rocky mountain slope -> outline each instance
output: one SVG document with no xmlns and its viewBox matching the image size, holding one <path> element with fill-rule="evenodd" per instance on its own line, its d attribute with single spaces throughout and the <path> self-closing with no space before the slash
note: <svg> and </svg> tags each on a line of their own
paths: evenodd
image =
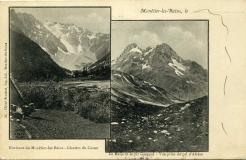
<svg viewBox="0 0 246 160">
<path fill-rule="evenodd" d="M 58 80 L 68 76 L 69 72 L 69 71 L 57 65 L 51 58 L 41 47 L 21 33 L 16 32 L 11 30 L 10 35 L 10 41 L 11 45 L 10 52 L 11 53 L 10 60 L 10 72 L 15 80 L 22 81 L 33 81 L 38 80 L 40 81 L 49 79 Z"/>
<path fill-rule="evenodd" d="M 105 79 L 109 80 L 110 79 L 111 71 L 111 56 L 109 52 L 108 54 L 107 54 L 103 57 L 94 63 L 89 66 L 88 69 L 88 73 L 94 75 L 95 75 L 100 79 Z"/>
<path fill-rule="evenodd" d="M 79 27 L 73 24 L 64 24 L 56 22 L 49 22 L 43 23 L 30 14 L 24 13 L 18 13 L 11 9 L 10 14 L 10 24 L 12 29 L 16 31 L 21 32 L 27 37 L 35 42 L 48 53 L 55 62 L 61 66 L 71 70 L 81 69 L 85 65 L 89 63 L 93 63 L 102 58 L 110 51 L 110 37 L 108 34 L 98 33 L 94 33 L 85 28 Z"/>
<path fill-rule="evenodd" d="M 111 100 L 115 103 L 123 105 L 128 105 L 133 107 L 147 105 L 150 107 L 167 107 L 172 104 L 174 103 L 181 102 L 178 98 L 173 95 L 169 93 L 164 89 L 141 79 L 132 75 L 118 71 L 112 71 L 111 80 Z"/>
<path fill-rule="evenodd" d="M 193 61 L 187 60 L 182 59 L 169 45 L 164 43 L 153 47 L 148 47 L 145 49 L 141 48 L 134 43 L 127 46 L 122 53 L 115 62 L 112 67 L 112 69 L 127 73 L 133 75 L 162 88 L 166 90 L 168 93 L 172 94 L 180 99 L 185 100 L 195 99 L 204 96 L 208 94 L 208 79 L 207 70 L 203 69 L 199 64 Z"/>
</svg>

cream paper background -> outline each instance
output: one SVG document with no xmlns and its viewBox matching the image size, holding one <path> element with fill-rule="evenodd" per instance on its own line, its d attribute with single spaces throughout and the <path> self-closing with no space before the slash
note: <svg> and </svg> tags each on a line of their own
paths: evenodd
<svg viewBox="0 0 246 160">
<path fill-rule="evenodd" d="M 89 1 L 84 0 L 71 2 L 57 1 L 50 2 L 46 1 L 40 2 L 36 1 L 14 2 L 0 2 L 0 57 L 1 59 L 0 70 L 1 85 L 0 94 L 0 159 L 42 159 L 46 158 L 67 159 L 119 159 L 142 158 L 169 159 L 173 158 L 192 159 L 229 158 L 233 159 L 240 158 L 246 158 L 246 0 L 206 0 L 202 1 L 196 0 L 188 0 L 184 1 L 178 0 L 154 0 L 150 1 L 144 0 L 95 0 Z M 209 19 L 209 152 L 193 153 L 186 152 L 178 153 L 172 152 L 154 153 L 126 153 L 114 154 L 105 153 L 105 145 L 104 140 L 8 140 L 8 118 L 3 117 L 8 111 L 4 110 L 4 88 L 9 88 L 5 83 L 6 78 L 3 73 L 9 73 L 4 68 L 4 44 L 8 42 L 8 6 L 23 6 L 108 6 L 112 6 L 112 20 L 136 19 L 149 20 L 161 19 L 165 20 L 170 19 Z M 32 150 L 24 149 L 8 150 L 9 146 L 49 146 L 89 146 L 98 147 L 97 150 L 84 149 L 80 150 Z M 170 8 L 183 10 L 188 9 L 188 14 L 140 13 L 141 8 L 152 9 Z M 225 45 L 231 58 L 231 62 L 225 50 Z M 201 9 L 209 9 L 210 13 L 206 10 Z M 222 122 L 225 130 L 225 132 L 222 127 Z M 225 25 L 228 27 L 228 33 Z"/>
</svg>

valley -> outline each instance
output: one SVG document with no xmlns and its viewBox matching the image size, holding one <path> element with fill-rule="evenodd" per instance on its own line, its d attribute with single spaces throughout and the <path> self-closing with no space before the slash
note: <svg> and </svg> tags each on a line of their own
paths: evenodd
<svg viewBox="0 0 246 160">
<path fill-rule="evenodd" d="M 180 152 L 185 151 L 204 151 L 208 149 L 208 97 L 206 96 L 191 100 L 182 100 L 160 87 L 154 85 L 135 76 L 118 71 L 112 71 L 111 81 L 111 137 L 107 142 L 107 146 L 106 151 L 111 152 L 133 152 L 174 151 Z"/>
<path fill-rule="evenodd" d="M 17 9 L 10 9 L 10 16 L 10 91 L 10 129 L 11 139 L 90 139 L 109 138 L 110 130 L 110 74 L 111 70 L 110 65 L 110 45 L 109 34 L 101 33 L 95 33 L 83 27 L 71 23 L 51 22 L 43 22 L 32 14 L 28 13 L 15 11 Z"/>
<path fill-rule="evenodd" d="M 189 60 L 185 60 L 178 55 L 168 44 L 164 43 L 142 49 L 135 42 L 126 46 L 118 58 L 112 63 L 111 80 L 111 138 L 107 140 L 106 151 L 111 152 L 199 152 L 208 150 L 208 86 L 207 71 L 196 62 Z"/>
<path fill-rule="evenodd" d="M 58 139 L 65 138 L 69 139 L 92 138 L 98 139 L 99 138 L 108 138 L 110 133 L 109 116 L 110 109 L 109 104 L 110 95 L 109 93 L 110 81 L 68 81 L 52 82 L 47 82 L 17 83 L 18 88 L 26 102 L 30 102 L 34 103 L 36 108 L 32 114 L 24 119 L 20 122 L 16 122 L 16 118 L 11 120 L 11 129 L 10 133 L 12 133 L 11 138 L 14 139 Z"/>
</svg>

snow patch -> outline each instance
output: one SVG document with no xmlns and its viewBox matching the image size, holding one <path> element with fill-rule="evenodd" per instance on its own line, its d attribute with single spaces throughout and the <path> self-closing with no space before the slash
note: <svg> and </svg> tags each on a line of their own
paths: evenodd
<svg viewBox="0 0 246 160">
<path fill-rule="evenodd" d="M 116 76 L 121 78 L 121 75 L 119 74 L 113 74 Z"/>
<path fill-rule="evenodd" d="M 169 66 L 174 69 L 176 74 L 179 76 L 185 75 L 180 71 L 179 71 L 173 63 L 168 63 Z"/>
<path fill-rule="evenodd" d="M 171 100 L 175 103 L 181 103 L 183 101 L 177 100 Z"/>
<path fill-rule="evenodd" d="M 135 52 L 142 53 L 142 51 L 138 48 L 133 48 L 129 51 L 131 52 Z"/>
<path fill-rule="evenodd" d="M 185 71 L 186 69 L 186 67 L 182 64 L 178 62 L 174 59 L 172 57 L 172 59 L 174 66 L 175 66 L 180 70 Z"/>
<path fill-rule="evenodd" d="M 36 24 L 36 27 L 39 29 L 42 27 L 38 24 Z"/>
<path fill-rule="evenodd" d="M 90 69 L 92 69 L 96 68 L 96 66 L 94 66 Z"/>
<path fill-rule="evenodd" d="M 153 85 L 151 83 L 144 81 L 144 83 L 148 84 L 149 85 Z"/>
<path fill-rule="evenodd" d="M 62 39 L 60 39 L 63 44 L 64 44 L 68 51 L 68 52 L 72 53 L 76 53 L 76 52 L 73 46 L 66 40 L 61 38 Z"/>
<path fill-rule="evenodd" d="M 164 104 L 156 102 L 152 102 L 147 100 L 142 100 L 144 99 L 140 98 L 136 95 L 123 91 L 120 91 L 123 93 L 127 95 L 131 96 L 135 98 L 140 102 L 143 103 L 157 106 L 166 107 L 170 106 L 170 104 Z"/>
<path fill-rule="evenodd" d="M 183 76 L 184 74 L 178 70 L 176 69 L 175 68 L 175 73 L 179 76 Z"/>
<path fill-rule="evenodd" d="M 160 103 L 147 101 L 142 99 L 138 98 L 139 101 L 143 103 L 152 105 L 164 107 L 168 107 L 170 105 L 168 104 L 165 105 Z"/>
<path fill-rule="evenodd" d="M 188 68 L 186 67 L 182 64 L 178 62 L 174 59 L 172 57 L 172 62 L 174 63 L 168 63 L 168 65 L 174 69 L 176 74 L 179 76 L 183 76 L 184 74 L 180 71 L 184 71 Z"/>
<path fill-rule="evenodd" d="M 82 46 L 80 45 L 78 45 L 77 49 L 79 53 L 82 51 Z"/>
<path fill-rule="evenodd" d="M 188 102 L 187 104 L 184 105 L 186 106 L 181 107 L 180 111 L 181 110 L 182 111 L 186 109 L 191 106 Z"/>
<path fill-rule="evenodd" d="M 190 80 L 191 81 L 186 81 L 186 83 L 191 84 L 195 84 L 195 82 L 194 82 Z"/>
<path fill-rule="evenodd" d="M 87 35 L 87 36 L 90 40 L 95 38 L 97 37 L 93 34 L 91 35 Z"/>
<path fill-rule="evenodd" d="M 157 91 L 157 89 L 153 86 L 151 86 L 151 88 Z"/>
<path fill-rule="evenodd" d="M 124 76 L 123 77 L 128 83 L 132 83 Z"/>
<path fill-rule="evenodd" d="M 153 51 L 153 48 L 150 49 L 150 50 L 144 53 L 144 56 L 146 56 Z"/>
</svg>

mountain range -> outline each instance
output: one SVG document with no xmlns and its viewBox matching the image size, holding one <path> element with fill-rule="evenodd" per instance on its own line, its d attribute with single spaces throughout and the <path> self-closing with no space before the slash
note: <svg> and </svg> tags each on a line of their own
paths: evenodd
<svg viewBox="0 0 246 160">
<path fill-rule="evenodd" d="M 73 24 L 65 24 L 57 22 L 47 22 L 43 23 L 30 14 L 18 12 L 11 10 L 10 13 L 10 23 L 11 29 L 21 33 L 33 41 L 41 47 L 45 52 L 49 54 L 52 59 L 59 65 L 64 68 L 71 70 L 81 70 L 83 67 L 94 63 L 110 53 L 110 38 L 109 34 L 99 33 L 94 33 L 87 29 L 77 26 Z"/>
<path fill-rule="evenodd" d="M 127 45 L 122 53 L 116 60 L 112 61 L 111 82 L 111 137 L 107 142 L 107 152 L 143 152 L 184 151 L 208 151 L 208 110 L 209 106 L 208 95 L 208 76 L 207 70 L 203 68 L 196 62 L 189 60 L 185 60 L 176 53 L 168 44 L 164 43 L 143 49 L 135 43 Z"/>
<path fill-rule="evenodd" d="M 35 75 L 36 79 L 45 79 L 49 77 L 65 77 L 73 74 L 71 70 L 82 70 L 86 69 L 88 74 L 97 77 L 109 78 L 112 67 L 112 91 L 114 96 L 118 99 L 129 97 L 135 102 L 163 105 L 170 104 L 180 101 L 185 101 L 202 97 L 208 95 L 208 74 L 206 69 L 194 61 L 189 60 L 185 60 L 176 53 L 168 44 L 164 43 L 143 49 L 135 43 L 130 44 L 125 48 L 120 56 L 111 65 L 110 48 L 110 34 L 94 33 L 85 28 L 79 27 L 73 24 L 64 24 L 56 22 L 47 22 L 43 23 L 30 14 L 16 12 L 11 9 L 10 14 L 11 42 L 11 68 L 18 78 L 24 80 L 29 80 Z M 26 71 L 30 71 L 29 76 Z"/>
<path fill-rule="evenodd" d="M 207 70 L 200 65 L 194 61 L 189 60 L 185 60 L 178 55 L 168 44 L 164 43 L 152 47 L 148 47 L 145 49 L 140 48 L 136 43 L 132 43 L 127 46 L 122 53 L 114 62 L 111 69 L 118 71 L 129 74 L 130 75 L 136 77 L 153 85 L 165 89 L 166 92 L 171 94 L 176 97 L 180 100 L 189 100 L 198 98 L 204 96 L 208 94 L 208 79 Z"/>
</svg>

